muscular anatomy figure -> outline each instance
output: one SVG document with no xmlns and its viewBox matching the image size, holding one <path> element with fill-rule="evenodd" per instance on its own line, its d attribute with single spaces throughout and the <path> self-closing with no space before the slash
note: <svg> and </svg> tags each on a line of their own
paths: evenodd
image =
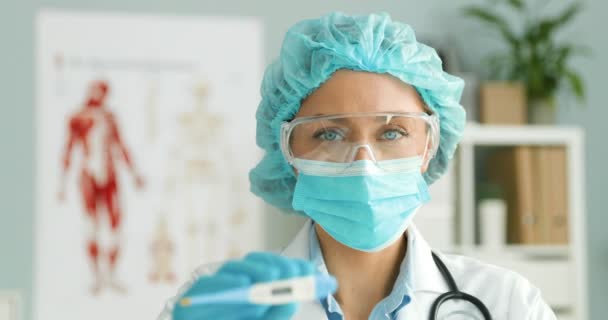
<svg viewBox="0 0 608 320">
<path fill-rule="evenodd" d="M 140 187 L 144 184 L 141 176 L 136 172 L 128 151 L 120 137 L 118 126 L 114 116 L 104 103 L 110 89 L 105 81 L 94 81 L 89 88 L 88 95 L 82 108 L 70 117 L 68 121 L 68 138 L 63 159 L 63 174 L 59 197 L 63 201 L 65 190 L 65 177 L 71 163 L 71 154 L 78 146 L 83 154 L 79 180 L 79 187 L 87 218 L 87 223 L 90 227 L 87 236 L 87 252 L 94 272 L 95 282 L 91 290 L 95 295 L 105 286 L 124 292 L 123 286 L 116 280 L 115 272 L 120 250 L 120 230 L 122 214 L 118 197 L 118 189 L 116 165 L 118 159 L 122 158 L 135 178 L 136 185 Z M 100 243 L 100 229 L 109 224 L 110 243 L 104 246 Z"/>
</svg>

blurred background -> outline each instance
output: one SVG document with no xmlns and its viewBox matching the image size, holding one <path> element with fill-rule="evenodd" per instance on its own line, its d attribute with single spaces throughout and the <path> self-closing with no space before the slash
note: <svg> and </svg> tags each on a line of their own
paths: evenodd
<svg viewBox="0 0 608 320">
<path fill-rule="evenodd" d="M 336 11 L 357 14 L 383 11 L 414 28 L 419 40 L 437 48 L 447 70 L 466 80 L 462 103 L 468 111 L 468 127 L 450 172 L 431 189 L 433 200 L 415 220 L 434 248 L 469 255 L 521 272 L 537 285 L 561 319 L 604 319 L 608 309 L 608 234 L 604 229 L 608 223 L 602 196 L 608 180 L 608 149 L 601 130 L 607 120 L 605 78 L 608 73 L 608 42 L 602 28 L 608 4 L 601 0 L 351 1 L 149 1 L 132 0 L 78 1 L 8 1 L 0 5 L 1 88 L 0 143 L 0 320 L 108 318 L 154 318 L 162 308 L 162 302 L 172 295 L 196 265 L 239 256 L 250 250 L 277 250 L 286 245 L 305 220 L 270 208 L 248 193 L 247 173 L 262 153 L 254 144 L 255 116 L 263 68 L 278 55 L 284 33 L 294 22 Z M 116 160 L 100 162 L 85 152 L 81 142 L 90 141 L 104 156 L 109 148 L 117 149 Z M 94 127 L 112 131 L 112 140 L 96 141 Z M 92 175 L 117 184 L 92 187 L 86 180 Z M 91 204 L 98 202 L 113 209 L 108 211 Z"/>
</svg>

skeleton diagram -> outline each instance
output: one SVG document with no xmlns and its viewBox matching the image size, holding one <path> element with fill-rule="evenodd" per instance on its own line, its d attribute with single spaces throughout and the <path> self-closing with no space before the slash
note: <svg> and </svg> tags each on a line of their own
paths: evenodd
<svg viewBox="0 0 608 320">
<path fill-rule="evenodd" d="M 150 274 L 150 280 L 153 282 L 173 282 L 175 279 L 175 275 L 172 269 L 174 252 L 174 244 L 169 235 L 167 220 L 165 216 L 162 216 L 158 222 L 156 230 L 153 236 L 153 240 L 151 244 L 152 266 L 152 270 Z"/>
<path fill-rule="evenodd" d="M 143 180 L 135 169 L 128 151 L 121 138 L 118 125 L 112 112 L 107 108 L 105 101 L 109 91 L 109 84 L 104 81 L 95 81 L 89 86 L 88 95 L 82 108 L 69 117 L 68 124 L 68 138 L 63 159 L 63 173 L 59 198 L 64 201 L 65 196 L 65 182 L 67 173 L 70 167 L 72 153 L 77 146 L 82 153 L 83 157 L 78 184 L 84 206 L 88 228 L 87 233 L 87 252 L 93 271 L 95 280 L 91 290 L 93 294 L 97 294 L 106 286 L 122 293 L 125 289 L 116 278 L 115 272 L 120 252 L 120 229 L 123 216 L 119 200 L 116 164 L 121 157 L 124 161 L 135 178 L 135 182 L 138 188 L 143 187 Z M 100 234 L 103 230 L 110 234 L 110 242 L 107 246 L 100 244 Z M 109 224 L 109 231 L 100 229 Z"/>
<path fill-rule="evenodd" d="M 183 206 L 187 249 L 186 254 L 188 258 L 187 269 L 192 270 L 202 263 L 201 259 L 220 259 L 225 252 L 222 240 L 217 237 L 222 234 L 223 222 L 225 214 L 220 207 L 225 201 L 220 197 L 226 193 L 225 182 L 223 177 L 227 170 L 227 162 L 231 160 L 226 157 L 221 133 L 224 122 L 221 117 L 207 110 L 206 104 L 208 93 L 208 89 L 205 83 L 199 83 L 194 90 L 194 106 L 193 110 L 180 115 L 178 119 L 179 137 L 172 148 L 170 167 L 180 169 L 174 172 L 167 179 L 168 183 L 173 186 L 167 189 L 174 189 Z"/>
</svg>

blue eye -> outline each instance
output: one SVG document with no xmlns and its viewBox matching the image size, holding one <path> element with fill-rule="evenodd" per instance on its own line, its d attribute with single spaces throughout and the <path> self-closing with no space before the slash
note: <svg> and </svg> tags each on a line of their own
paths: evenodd
<svg viewBox="0 0 608 320">
<path fill-rule="evenodd" d="M 334 141 L 341 140 L 343 139 L 343 135 L 339 132 L 335 130 L 326 130 L 315 134 L 316 139 L 317 138 L 327 141 Z"/>
<path fill-rule="evenodd" d="M 385 132 L 384 132 L 382 136 L 383 139 L 388 140 L 396 140 L 404 136 L 404 133 L 401 132 L 397 130 L 389 130 Z"/>
</svg>

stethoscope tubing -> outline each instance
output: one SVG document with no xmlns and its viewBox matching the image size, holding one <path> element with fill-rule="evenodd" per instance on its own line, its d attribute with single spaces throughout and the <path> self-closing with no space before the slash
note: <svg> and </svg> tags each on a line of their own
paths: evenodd
<svg viewBox="0 0 608 320">
<path fill-rule="evenodd" d="M 439 309 L 443 303 L 449 300 L 461 300 L 466 301 L 474 305 L 482 314 L 485 320 L 492 320 L 490 312 L 481 300 L 469 294 L 460 291 L 457 286 L 450 272 L 441 259 L 433 252 L 432 253 L 433 259 L 437 267 L 444 278 L 449 288 L 449 291 L 444 293 L 437 298 L 433 303 L 430 310 L 429 319 L 433 320 L 437 319 Z"/>
</svg>

